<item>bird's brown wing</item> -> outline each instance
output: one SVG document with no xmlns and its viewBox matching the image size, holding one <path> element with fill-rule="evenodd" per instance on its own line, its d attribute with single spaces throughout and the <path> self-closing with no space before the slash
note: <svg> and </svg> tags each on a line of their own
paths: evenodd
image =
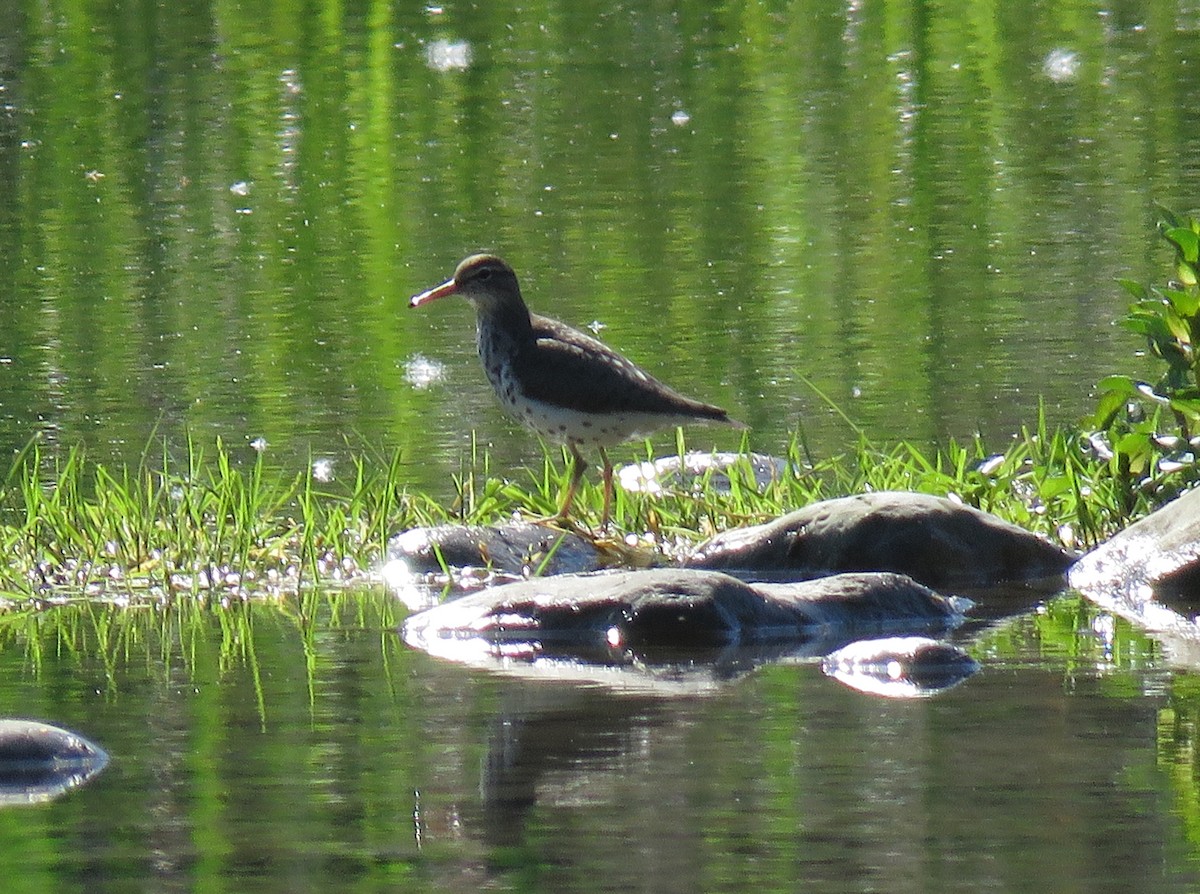
<svg viewBox="0 0 1200 894">
<path fill-rule="evenodd" d="M 724 421 L 728 418 L 725 410 L 681 395 L 596 339 L 555 321 L 533 315 L 534 341 L 514 357 L 514 371 L 521 382 L 526 395 L 546 403 L 593 413 L 645 413 L 672 416 L 689 416 Z"/>
</svg>

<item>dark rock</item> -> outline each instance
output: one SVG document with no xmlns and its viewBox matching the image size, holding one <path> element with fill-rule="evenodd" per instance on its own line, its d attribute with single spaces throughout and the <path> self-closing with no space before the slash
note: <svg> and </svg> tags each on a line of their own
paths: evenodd
<svg viewBox="0 0 1200 894">
<path fill-rule="evenodd" d="M 49 800 L 89 780 L 105 767 L 109 758 L 104 750 L 75 733 L 37 721 L 0 718 L 0 805 L 25 804 Z"/>
<path fill-rule="evenodd" d="M 950 629 L 961 621 L 965 600 L 949 600 L 898 574 L 846 574 L 803 583 L 748 584 L 722 573 L 694 570 L 660 569 L 536 579 L 494 588 L 457 599 L 409 618 L 404 626 L 405 641 L 430 653 L 465 661 L 483 654 L 530 661 L 553 653 L 581 660 L 613 661 L 633 653 L 643 656 L 659 650 L 702 652 L 740 646 L 780 643 L 799 645 L 822 638 L 837 645 L 865 635 Z"/>
<path fill-rule="evenodd" d="M 941 498 L 909 492 L 878 492 L 815 503 L 764 525 L 724 532 L 698 547 L 685 561 L 686 567 L 748 571 L 751 575 L 787 573 L 799 578 L 854 571 L 890 571 L 905 574 L 930 587 L 986 587 L 1003 582 L 1060 579 L 1073 560 L 1066 551 L 1020 528 L 981 511 Z"/>
<path fill-rule="evenodd" d="M 1186 633 L 1188 627 L 1194 627 L 1193 635 L 1200 635 L 1200 627 L 1196 627 L 1195 616 L 1200 610 L 1200 488 L 1189 492 L 1129 527 L 1081 558 L 1069 572 L 1069 583 L 1094 601 L 1153 629 L 1169 629 Z"/>
<path fill-rule="evenodd" d="M 979 670 L 979 664 L 960 648 L 948 643 L 924 637 L 891 637 L 880 639 L 856 641 L 826 656 L 822 662 L 822 670 L 828 675 L 851 687 L 871 694 L 894 698 L 920 698 L 935 695 L 961 683 Z"/>
<path fill-rule="evenodd" d="M 438 573 L 444 565 L 452 569 L 481 567 L 516 575 L 527 573 L 553 574 L 574 573 L 595 570 L 601 567 L 601 555 L 593 544 L 574 534 L 527 522 L 519 522 L 493 527 L 446 525 L 430 528 L 414 528 L 396 535 L 388 543 L 387 560 L 402 562 L 411 574 Z"/>
</svg>

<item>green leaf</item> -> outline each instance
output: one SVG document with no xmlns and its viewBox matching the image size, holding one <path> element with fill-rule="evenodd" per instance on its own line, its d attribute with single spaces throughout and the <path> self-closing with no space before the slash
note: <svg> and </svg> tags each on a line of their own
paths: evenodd
<svg viewBox="0 0 1200 894">
<path fill-rule="evenodd" d="M 1165 315 L 1164 322 L 1171 335 L 1173 340 L 1185 344 L 1190 344 L 1190 328 L 1177 312 L 1170 312 Z"/>
<path fill-rule="evenodd" d="M 1175 339 L 1170 327 L 1162 315 L 1156 316 L 1139 316 L 1135 319 L 1139 322 L 1139 329 L 1134 329 L 1145 335 L 1155 346 L 1162 347 L 1169 346 Z"/>
<path fill-rule="evenodd" d="M 1171 228 L 1183 226 L 1186 221 L 1182 218 L 1171 209 L 1161 204 L 1155 203 L 1155 208 L 1158 218 L 1158 225 L 1159 229 L 1164 231 Z"/>
<path fill-rule="evenodd" d="M 1093 425 L 1098 429 L 1107 430 L 1117 415 L 1124 407 L 1128 399 L 1128 393 L 1110 390 L 1102 393 L 1097 403 L 1096 411 L 1093 416 Z"/>
<path fill-rule="evenodd" d="M 1190 264 L 1196 264 L 1200 258 L 1200 237 L 1188 227 L 1176 226 L 1165 230 L 1164 235 L 1167 239 L 1177 246 L 1183 260 Z"/>
<path fill-rule="evenodd" d="M 1161 314 L 1150 314 L 1142 312 L 1131 312 L 1130 315 L 1118 321 L 1120 326 L 1136 334 L 1152 339 L 1160 339 L 1167 334 L 1167 329 L 1161 318 Z"/>
<path fill-rule="evenodd" d="M 1121 287 L 1134 298 L 1140 300 L 1146 299 L 1148 295 L 1146 287 L 1137 281 L 1122 278 L 1117 280 L 1118 285 Z"/>
<path fill-rule="evenodd" d="M 1142 473 L 1148 466 L 1153 456 L 1153 447 L 1149 435 L 1142 433 L 1131 433 L 1119 439 L 1114 445 L 1114 452 L 1124 457 L 1129 465 L 1130 471 L 1136 474 Z"/>
<path fill-rule="evenodd" d="M 1172 397 L 1170 401 L 1170 408 L 1193 421 L 1200 420 L 1200 398 L 1186 398 Z"/>
<path fill-rule="evenodd" d="M 1048 501 L 1071 491 L 1073 487 L 1073 483 L 1071 479 L 1065 476 L 1052 476 L 1044 479 L 1040 482 L 1038 487 L 1039 495 L 1043 501 Z"/>
<path fill-rule="evenodd" d="M 1193 289 L 1182 290 L 1178 289 L 1164 289 L 1163 293 L 1176 313 L 1185 318 L 1195 317 L 1200 308 L 1200 292 Z"/>
<path fill-rule="evenodd" d="M 1137 387 L 1139 383 L 1130 377 L 1122 375 L 1113 375 L 1101 379 L 1097 385 L 1106 397 L 1110 394 L 1115 394 L 1121 400 L 1138 395 Z"/>
<path fill-rule="evenodd" d="M 1167 302 L 1164 296 L 1155 288 L 1147 289 L 1146 298 L 1130 306 L 1129 311 L 1132 314 L 1138 314 L 1154 316 L 1160 314 Z"/>
</svg>

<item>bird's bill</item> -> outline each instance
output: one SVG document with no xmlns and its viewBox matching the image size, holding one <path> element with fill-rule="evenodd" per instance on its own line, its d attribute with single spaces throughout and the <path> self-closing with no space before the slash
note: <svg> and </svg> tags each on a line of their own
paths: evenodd
<svg viewBox="0 0 1200 894">
<path fill-rule="evenodd" d="M 454 280 L 450 279 L 444 283 L 412 297 L 410 300 L 410 307 L 415 308 L 423 305 L 436 299 L 455 294 L 457 286 Z"/>
</svg>

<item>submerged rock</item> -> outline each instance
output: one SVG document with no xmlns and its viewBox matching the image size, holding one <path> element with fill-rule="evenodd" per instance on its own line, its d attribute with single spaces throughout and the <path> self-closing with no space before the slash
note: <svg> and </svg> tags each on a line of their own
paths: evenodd
<svg viewBox="0 0 1200 894">
<path fill-rule="evenodd" d="M 52 799 L 92 778 L 106 766 L 109 758 L 103 749 L 75 733 L 37 721 L 16 719 L 0 719 L 0 806 L 44 802 Z"/>
<path fill-rule="evenodd" d="M 470 661 L 485 656 L 530 660 L 553 654 L 578 660 L 613 661 L 663 650 L 695 652 L 782 643 L 798 647 L 817 638 L 838 645 L 865 635 L 946 630 L 960 623 L 967 601 L 945 598 L 899 574 L 844 574 L 802 583 L 748 584 L 725 574 L 697 570 L 659 569 L 529 580 L 468 595 L 408 618 L 402 632 L 407 643 L 436 655 Z"/>
<path fill-rule="evenodd" d="M 1200 622 L 1196 617 L 1200 610 L 1200 488 L 1187 493 L 1121 532 L 1081 558 L 1069 572 L 1069 584 L 1097 603 L 1152 629 L 1165 630 L 1200 637 Z"/>
<path fill-rule="evenodd" d="M 840 572 L 887 571 L 905 574 L 930 587 L 986 587 L 1003 582 L 1060 579 L 1074 559 L 1064 550 L 1027 531 L 984 512 L 944 498 L 908 492 L 881 492 L 863 494 L 816 503 L 763 525 L 723 532 L 698 547 L 683 563 L 689 567 L 813 577 Z"/>
<path fill-rule="evenodd" d="M 958 646 L 924 637 L 891 637 L 879 639 L 856 641 L 826 656 L 822 662 L 822 670 L 828 675 L 851 687 L 870 694 L 893 698 L 923 698 L 938 694 L 961 683 L 979 670 L 979 664 Z"/>
<path fill-rule="evenodd" d="M 731 469 L 745 469 L 753 479 L 754 486 L 761 490 L 787 473 L 787 462 L 780 458 L 755 453 L 697 452 L 622 466 L 616 470 L 616 479 L 625 491 L 659 495 L 669 491 L 690 493 L 706 488 L 717 493 L 729 493 L 731 488 L 729 477 Z"/>
<path fill-rule="evenodd" d="M 402 563 L 407 571 L 414 574 L 437 573 L 445 566 L 452 569 L 485 568 L 513 575 L 536 573 L 544 575 L 591 571 L 601 567 L 601 554 L 593 544 L 575 534 L 527 522 L 518 522 L 492 527 L 447 525 L 409 529 L 393 537 L 388 544 L 387 561 Z"/>
</svg>

